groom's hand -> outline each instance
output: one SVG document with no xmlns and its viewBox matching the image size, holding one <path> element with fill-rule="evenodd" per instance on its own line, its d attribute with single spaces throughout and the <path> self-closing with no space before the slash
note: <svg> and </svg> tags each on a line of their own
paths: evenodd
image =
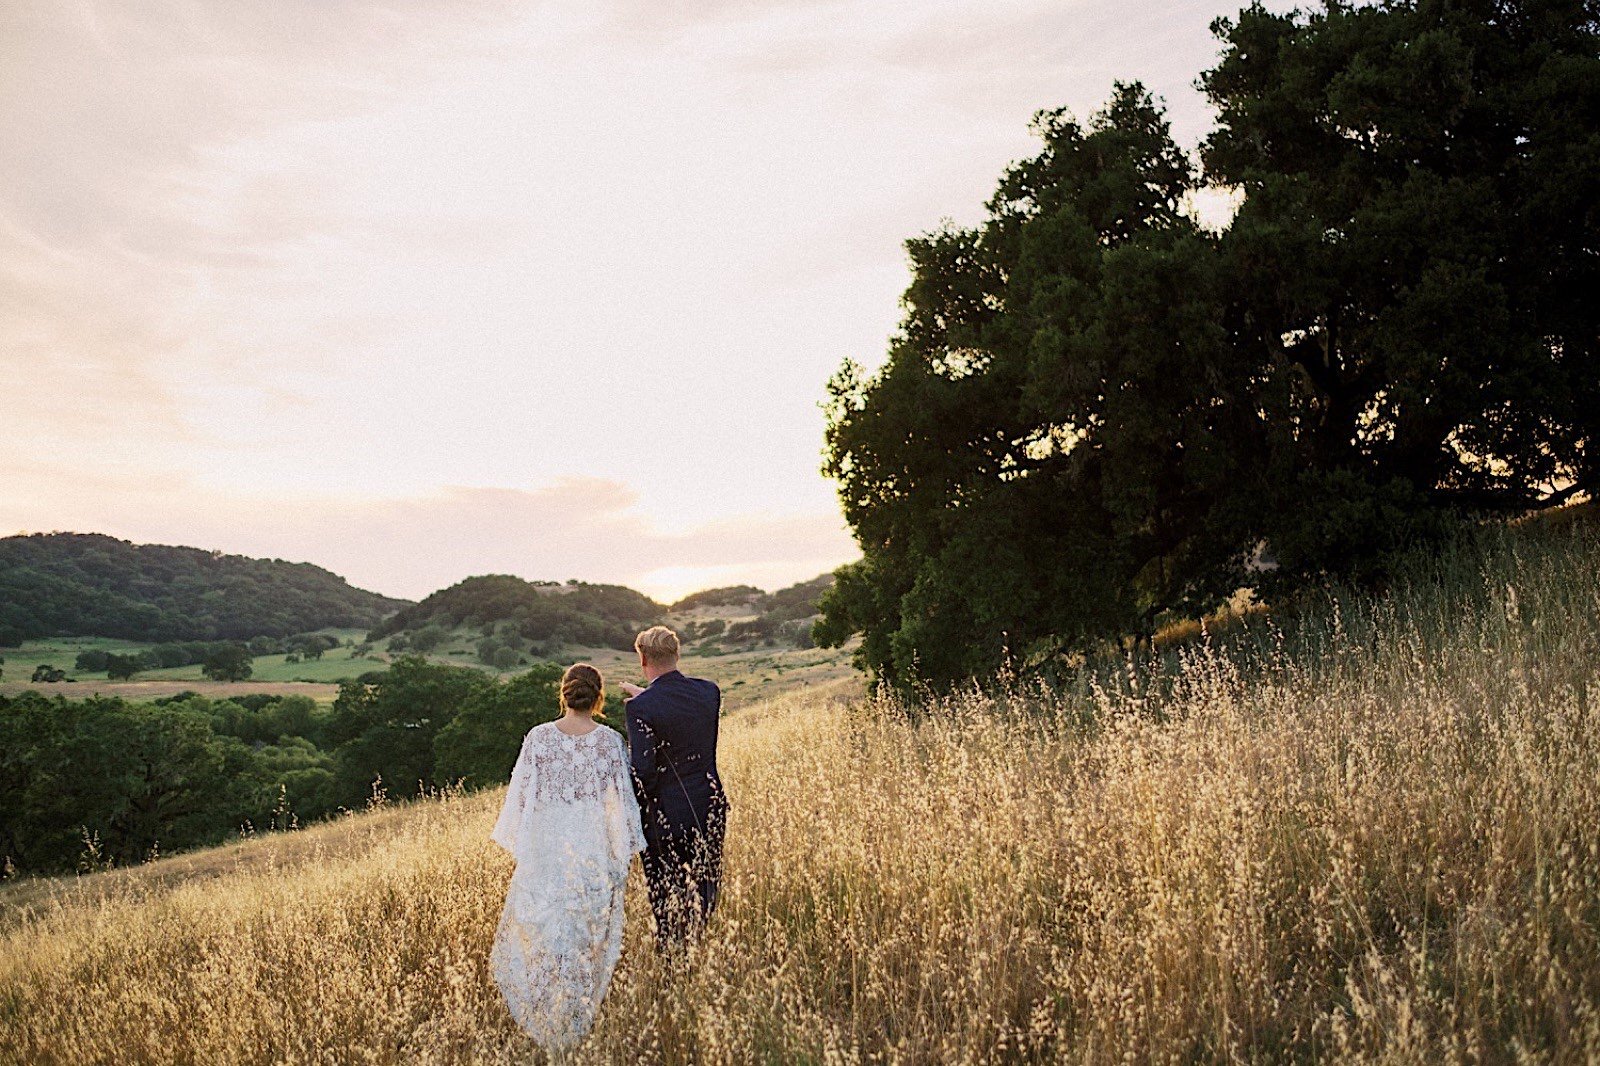
<svg viewBox="0 0 1600 1066">
<path fill-rule="evenodd" d="M 644 688 L 633 684 L 624 682 L 619 685 L 625 695 L 625 701 L 630 700 L 646 690 Z"/>
</svg>

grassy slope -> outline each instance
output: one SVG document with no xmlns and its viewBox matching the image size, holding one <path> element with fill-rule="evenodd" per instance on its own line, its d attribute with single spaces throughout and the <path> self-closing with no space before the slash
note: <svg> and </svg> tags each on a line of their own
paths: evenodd
<svg viewBox="0 0 1600 1066">
<path fill-rule="evenodd" d="M 1600 538 L 1582 531 L 1552 539 L 1511 539 L 1487 561 L 1463 554 L 1419 566 L 1412 586 L 1381 602 L 1340 595 L 1287 635 L 1265 626 L 1174 652 L 1172 672 L 1112 671 L 1074 691 L 967 698 L 915 716 L 860 699 L 851 683 L 815 687 L 734 713 L 725 732 L 725 769 L 734 803 L 724 905 L 695 966 L 671 979 L 651 952 L 641 884 L 630 885 L 625 955 L 597 1029 L 576 1060 L 617 1062 L 886 1061 L 1324 1059 L 1424 1062 L 1600 1057 L 1600 721 L 1592 700 L 1600 674 Z M 523 1062 L 531 1050 L 507 1018 L 485 964 L 510 865 L 485 840 L 499 793 L 436 801 L 57 887 L 22 884 L 0 893 L 0 1061 Z"/>
</svg>

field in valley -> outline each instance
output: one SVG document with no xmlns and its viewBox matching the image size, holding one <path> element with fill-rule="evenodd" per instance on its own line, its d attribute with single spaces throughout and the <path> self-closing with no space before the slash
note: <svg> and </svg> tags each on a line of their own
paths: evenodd
<svg viewBox="0 0 1600 1066">
<path fill-rule="evenodd" d="M 723 908 L 691 965 L 669 973 L 650 950 L 647 908 L 635 869 L 624 958 L 595 1032 L 574 1057 L 579 1062 L 1595 1061 L 1600 1042 L 1600 537 L 1577 527 L 1424 560 L 1383 600 L 1332 591 L 1299 623 L 1263 621 L 1171 652 L 1161 664 L 1109 666 L 1054 692 L 999 678 L 993 690 L 911 708 L 862 696 L 859 682 L 821 677 L 732 711 L 726 725 L 724 767 L 734 805 Z M 486 838 L 501 792 L 432 799 L 109 874 L 0 888 L 0 1062 L 516 1063 L 539 1058 L 507 1016 L 485 965 L 510 866 Z"/>
<path fill-rule="evenodd" d="M 129 681 L 110 681 L 104 672 L 78 671 L 72 667 L 79 652 L 94 649 L 120 654 L 134 654 L 154 645 L 86 636 L 26 641 L 21 648 L 0 649 L 0 696 L 31 690 L 78 699 L 99 694 L 135 700 L 159 698 L 190 690 L 214 698 L 257 693 L 308 696 L 325 704 L 337 697 L 337 682 L 388 666 L 387 640 L 376 641 L 365 655 L 357 655 L 354 646 L 364 640 L 365 630 L 323 630 L 349 644 L 329 650 L 318 660 L 288 661 L 284 654 L 255 656 L 248 682 L 216 682 L 204 679 L 199 664 L 143 671 Z M 683 658 L 684 671 L 718 680 L 730 710 L 777 695 L 854 676 L 849 649 L 799 649 L 783 645 L 721 648 L 708 642 L 690 647 Z M 634 654 L 616 649 L 570 648 L 560 661 L 590 661 L 599 667 L 610 681 L 642 681 Z M 476 633 L 464 631 L 426 657 L 432 661 L 472 667 L 503 675 L 522 670 L 496 671 L 478 661 L 472 648 Z M 72 681 L 46 684 L 28 680 L 40 663 L 66 670 Z"/>
<path fill-rule="evenodd" d="M 60 637 L 26 641 L 20 648 L 0 649 L 4 673 L 0 678 L 0 695 L 14 695 L 29 689 L 72 698 L 103 695 L 145 700 L 189 690 L 216 697 L 257 693 L 309 695 L 320 702 L 330 702 L 337 694 L 337 681 L 385 666 L 382 660 L 354 656 L 352 647 L 342 646 L 327 651 L 320 660 L 288 662 L 283 654 L 253 657 L 251 678 L 244 682 L 215 682 L 205 679 L 199 664 L 141 671 L 130 681 L 110 681 L 104 671 L 80 671 L 73 667 L 79 652 L 98 650 L 116 654 L 136 654 L 156 646 L 150 643 L 95 637 Z M 65 670 L 73 680 L 54 683 L 31 683 L 33 669 L 42 664 Z M 321 630 L 344 641 L 361 641 L 365 630 Z"/>
</svg>

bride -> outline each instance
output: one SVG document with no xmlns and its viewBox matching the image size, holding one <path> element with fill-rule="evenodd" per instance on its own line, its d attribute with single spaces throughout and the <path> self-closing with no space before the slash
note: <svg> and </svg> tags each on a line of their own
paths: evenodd
<svg viewBox="0 0 1600 1066">
<path fill-rule="evenodd" d="M 534 727 L 525 737 L 492 839 L 515 857 L 516 864 L 490 958 L 494 976 L 517 1023 L 546 1049 L 569 1048 L 589 1032 L 621 951 L 624 885 L 633 854 L 645 847 L 625 742 L 619 733 L 598 723 L 604 703 L 603 679 L 595 667 L 581 663 L 567 668 L 561 681 L 562 718 Z"/>
</svg>

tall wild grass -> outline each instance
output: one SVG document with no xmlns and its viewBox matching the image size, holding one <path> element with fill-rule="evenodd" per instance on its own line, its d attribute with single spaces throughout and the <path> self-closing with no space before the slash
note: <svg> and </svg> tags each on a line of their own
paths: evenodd
<svg viewBox="0 0 1600 1066">
<path fill-rule="evenodd" d="M 1292 624 L 1262 620 L 1145 664 L 1115 663 L 1051 692 L 1016 682 L 910 709 L 838 689 L 779 699 L 732 717 L 725 731 L 725 773 L 735 803 L 722 908 L 706 940 L 686 965 L 665 966 L 651 950 L 641 884 L 631 884 L 626 952 L 597 1028 L 576 1062 L 1593 1061 L 1600 1056 L 1600 642 L 1600 537 L 1582 525 L 1558 532 L 1515 531 L 1418 560 L 1384 597 L 1331 590 Z M 500 795 L 443 797 L 381 814 L 383 832 L 333 825 L 233 847 L 175 880 L 161 866 L 0 897 L 0 1059 L 30 1063 L 508 1062 L 538 1060 L 505 1014 L 485 963 L 510 866 L 485 839 Z"/>
</svg>

